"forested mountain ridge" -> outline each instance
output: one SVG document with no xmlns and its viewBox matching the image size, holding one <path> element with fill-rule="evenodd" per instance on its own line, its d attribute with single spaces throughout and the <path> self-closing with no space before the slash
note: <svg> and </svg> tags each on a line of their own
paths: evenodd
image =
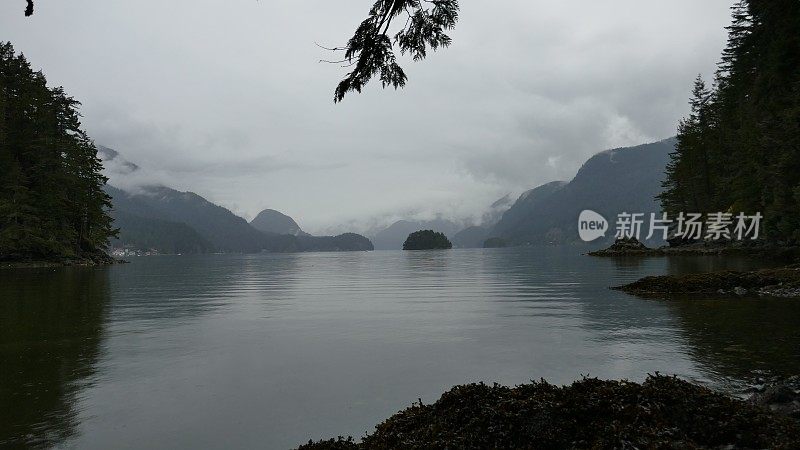
<svg viewBox="0 0 800 450">
<path fill-rule="evenodd" d="M 112 214 L 121 230 L 120 239 L 117 243 L 121 245 L 133 245 L 143 249 L 151 248 L 170 253 L 198 253 L 215 252 L 238 253 L 330 251 L 373 251 L 372 243 L 365 237 L 352 233 L 347 233 L 336 236 L 312 236 L 305 234 L 294 235 L 263 232 L 254 228 L 242 218 L 194 193 L 182 192 L 163 186 L 139 187 L 136 193 L 126 192 L 112 186 L 107 186 L 107 192 L 113 197 L 114 207 Z M 182 227 L 187 232 L 181 235 L 177 233 Z M 158 245 L 147 245 L 154 242 Z"/>
<path fill-rule="evenodd" d="M 151 217 L 143 217 L 123 211 L 115 211 L 114 216 L 114 225 L 120 229 L 119 237 L 111 240 L 111 247 L 127 247 L 133 250 L 149 250 L 154 249 L 161 253 L 174 254 L 180 254 L 207 253 L 215 251 L 215 246 L 198 233 L 195 229 L 184 223 L 164 220 Z"/>
<path fill-rule="evenodd" d="M 713 85 L 709 88 L 699 76 L 694 85 L 690 115 L 682 121 L 678 129 L 677 146 L 671 157 L 660 199 L 665 210 L 672 213 L 687 211 L 708 213 L 721 212 L 763 213 L 762 235 L 771 240 L 797 244 L 800 240 L 800 32 L 800 3 L 796 0 L 775 0 L 771 1 L 740 1 L 734 6 L 728 40 Z"/>
<path fill-rule="evenodd" d="M 105 252 L 108 240 L 115 234 L 107 211 L 111 201 L 102 188 L 107 180 L 101 173 L 102 167 L 94 144 L 81 127 L 78 102 L 66 94 L 63 88 L 49 88 L 43 74 L 33 70 L 24 55 L 16 55 L 12 44 L 0 42 L 0 260 L 13 261 L 36 260 L 79 260 L 110 261 Z"/>
<path fill-rule="evenodd" d="M 205 241 L 211 244 L 210 249 L 200 241 L 192 242 L 189 246 L 205 251 L 253 253 L 263 251 L 284 252 L 297 250 L 296 242 L 288 236 L 268 235 L 253 228 L 242 218 L 194 193 L 182 192 L 163 186 L 152 186 L 140 187 L 136 193 L 130 193 L 110 186 L 106 189 L 113 198 L 114 208 L 112 215 L 118 220 L 118 215 L 122 212 L 122 218 L 132 216 L 141 219 L 152 219 L 162 223 L 173 223 L 185 224 L 198 234 Z M 129 224 L 143 225 L 145 222 L 132 222 L 128 220 Z M 121 237 L 125 237 L 128 232 L 122 231 Z M 143 242 L 135 241 L 139 246 Z M 171 243 L 167 246 L 173 246 L 177 244 Z M 164 233 L 170 232 L 165 228 Z M 161 247 L 154 247 L 162 251 Z"/>
<path fill-rule="evenodd" d="M 134 184 L 127 190 L 108 185 L 104 188 L 113 199 L 111 214 L 120 230 L 119 238 L 112 241 L 112 245 L 142 250 L 154 249 L 162 253 L 198 253 L 221 252 L 243 253 L 274 252 L 337 251 L 365 251 L 373 249 L 372 243 L 365 237 L 350 232 L 336 236 L 312 236 L 302 231 L 293 219 L 276 211 L 261 214 L 281 220 L 260 224 L 272 226 L 273 231 L 258 229 L 226 208 L 219 206 L 192 192 L 183 192 L 158 184 L 143 184 L 134 182 L 148 178 L 139 166 L 125 159 L 116 150 L 100 146 L 99 151 L 108 174 L 125 185 Z"/>
<path fill-rule="evenodd" d="M 612 224 L 619 212 L 651 213 L 661 211 L 655 197 L 660 193 L 669 154 L 674 150 L 675 138 L 632 147 L 609 150 L 598 153 L 584 163 L 572 180 L 568 183 L 559 181 L 547 183 L 523 194 L 488 233 L 489 237 L 501 238 L 510 245 L 545 244 L 558 244 L 578 242 L 577 219 L 582 210 L 591 209 L 603 215 Z M 613 240 L 613 231 L 605 237 Z"/>
<path fill-rule="evenodd" d="M 250 225 L 263 232 L 282 234 L 299 235 L 308 235 L 300 227 L 293 218 L 278 211 L 271 209 L 264 209 L 254 219 L 250 221 Z"/>
</svg>

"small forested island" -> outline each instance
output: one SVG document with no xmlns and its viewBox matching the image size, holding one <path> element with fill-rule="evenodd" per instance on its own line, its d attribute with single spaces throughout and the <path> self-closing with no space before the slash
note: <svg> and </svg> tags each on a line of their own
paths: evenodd
<svg viewBox="0 0 800 450">
<path fill-rule="evenodd" d="M 21 264 L 93 264 L 114 262 L 106 253 L 109 238 L 116 234 L 107 210 L 111 207 L 110 198 L 102 189 L 107 180 L 101 173 L 102 167 L 94 144 L 81 127 L 78 110 L 79 102 L 68 96 L 61 87 L 49 88 L 42 72 L 33 70 L 24 55 L 16 55 L 11 43 L 0 43 L 0 187 L 0 265 Z"/>
<path fill-rule="evenodd" d="M 403 245 L 403 250 L 422 250 L 445 249 L 452 249 L 452 244 L 449 240 L 443 233 L 430 230 L 420 230 L 410 234 Z"/>
</svg>

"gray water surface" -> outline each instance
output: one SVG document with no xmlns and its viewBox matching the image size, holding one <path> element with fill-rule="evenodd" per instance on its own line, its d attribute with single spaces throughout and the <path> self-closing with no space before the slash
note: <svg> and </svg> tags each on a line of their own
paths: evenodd
<svg viewBox="0 0 800 450">
<path fill-rule="evenodd" d="M 649 275 L 753 267 L 757 262 L 710 257 L 659 258 L 614 260 L 587 257 L 568 247 L 450 251 L 135 257 L 130 264 L 109 267 L 0 271 L 0 446 L 19 444 L 83 448 L 290 448 L 311 439 L 362 434 L 387 417 L 415 401 L 432 402 L 452 385 L 480 381 L 516 384 L 541 378 L 560 385 L 586 376 L 639 380 L 659 370 L 734 392 L 760 376 L 800 373 L 800 301 L 771 299 L 640 299 L 607 288 Z"/>
</svg>

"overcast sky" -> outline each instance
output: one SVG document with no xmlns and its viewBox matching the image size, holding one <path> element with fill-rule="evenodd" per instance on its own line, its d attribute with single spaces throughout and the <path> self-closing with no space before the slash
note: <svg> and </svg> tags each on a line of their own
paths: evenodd
<svg viewBox="0 0 800 450">
<path fill-rule="evenodd" d="M 292 215 L 307 232 L 339 231 L 343 226 L 361 231 L 372 222 L 410 216 L 476 217 L 497 198 L 555 180 L 569 180 L 588 157 L 601 150 L 658 140 L 674 135 L 678 120 L 685 114 L 692 80 L 699 72 L 710 78 L 725 42 L 731 0 L 629 1 L 461 0 L 461 15 L 452 46 L 419 63 L 405 63 L 409 83 L 403 91 L 381 90 L 378 83 L 334 106 L 333 90 L 346 69 L 317 61 L 333 57 L 314 44 L 343 45 L 373 3 L 369 0 L 37 0 L 34 17 L 24 18 L 24 0 L 0 1 L 0 40 L 9 40 L 55 85 L 61 85 L 83 104 L 84 126 L 97 143 L 113 148 L 145 170 L 152 179 L 181 190 L 191 190 L 249 219 L 267 206 Z"/>
</svg>

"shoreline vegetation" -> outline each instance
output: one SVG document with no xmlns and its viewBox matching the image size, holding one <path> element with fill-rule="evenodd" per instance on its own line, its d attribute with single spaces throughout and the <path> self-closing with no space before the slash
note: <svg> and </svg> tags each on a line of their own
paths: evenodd
<svg viewBox="0 0 800 450">
<path fill-rule="evenodd" d="M 736 399 L 702 386 L 673 377 L 654 374 L 641 383 L 585 378 L 561 388 L 542 381 L 511 387 L 498 385 L 474 384 L 455 386 L 433 404 L 425 405 L 421 400 L 376 426 L 374 431 L 357 443 L 350 437 L 308 442 L 297 450 L 432 448 L 764 448 L 782 449 L 800 448 L 800 378 L 794 377 L 761 388 L 748 400 Z"/>
<path fill-rule="evenodd" d="M 45 268 L 68 267 L 94 267 L 117 264 L 124 264 L 129 261 L 114 258 L 109 255 L 103 253 L 88 257 L 76 258 L 29 260 L 14 260 L 0 261 L 0 269 L 22 269 Z"/>
</svg>

